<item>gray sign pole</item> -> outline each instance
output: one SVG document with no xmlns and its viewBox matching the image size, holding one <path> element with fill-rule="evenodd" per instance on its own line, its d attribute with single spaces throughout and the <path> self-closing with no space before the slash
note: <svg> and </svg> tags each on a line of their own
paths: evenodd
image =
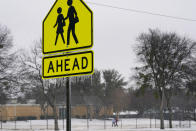
<svg viewBox="0 0 196 131">
<path fill-rule="evenodd" d="M 67 77 L 66 82 L 66 90 L 67 88 L 66 92 L 67 96 L 66 94 L 67 98 L 66 100 L 67 102 L 66 101 L 67 106 L 67 116 L 66 120 L 67 118 L 66 124 L 67 122 L 66 127 L 66 131 L 71 131 L 71 88 L 70 81 L 69 77 Z"/>
</svg>

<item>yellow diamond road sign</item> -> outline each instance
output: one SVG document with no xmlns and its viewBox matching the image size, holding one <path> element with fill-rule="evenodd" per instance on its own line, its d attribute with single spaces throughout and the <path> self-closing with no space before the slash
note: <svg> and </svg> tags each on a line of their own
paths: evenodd
<svg viewBox="0 0 196 131">
<path fill-rule="evenodd" d="M 43 53 L 46 54 L 59 52 L 66 51 L 70 51 L 82 49 L 91 48 L 93 45 L 93 13 L 90 9 L 83 1 L 84 0 L 56 0 L 56 1 L 45 18 L 43 22 L 43 27 L 42 31 L 43 37 L 42 35 Z"/>
<path fill-rule="evenodd" d="M 83 75 L 92 74 L 94 70 L 93 56 L 93 52 L 91 51 L 88 51 L 84 52 L 80 52 L 68 54 L 62 55 L 48 56 L 43 58 L 42 62 L 43 62 L 42 70 L 43 78 L 56 78 L 74 76 Z"/>
</svg>

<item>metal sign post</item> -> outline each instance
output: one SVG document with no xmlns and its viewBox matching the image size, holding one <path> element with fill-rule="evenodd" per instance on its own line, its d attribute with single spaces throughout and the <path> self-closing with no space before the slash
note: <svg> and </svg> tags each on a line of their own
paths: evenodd
<svg viewBox="0 0 196 131">
<path fill-rule="evenodd" d="M 69 77 L 67 77 L 66 80 L 66 90 L 67 88 L 66 92 L 67 96 L 66 94 L 67 98 L 66 101 L 67 99 L 66 105 L 67 103 L 67 109 L 66 107 L 67 111 L 67 116 L 66 121 L 67 119 L 66 124 L 67 122 L 66 127 L 66 131 L 71 131 L 71 87 Z"/>
</svg>

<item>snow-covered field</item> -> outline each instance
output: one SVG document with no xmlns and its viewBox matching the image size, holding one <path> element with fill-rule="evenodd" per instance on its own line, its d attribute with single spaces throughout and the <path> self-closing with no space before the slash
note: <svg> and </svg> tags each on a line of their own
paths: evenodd
<svg viewBox="0 0 196 131">
<path fill-rule="evenodd" d="M 111 120 L 106 120 L 104 123 L 104 120 L 99 120 L 95 119 L 87 121 L 86 119 L 72 119 L 72 131 L 156 131 L 160 130 L 159 127 L 159 120 L 152 119 L 151 121 L 148 119 L 121 119 L 118 124 L 118 127 L 112 127 L 111 124 Z M 47 121 L 45 120 L 34 120 L 30 121 L 18 121 L 15 123 L 14 121 L 10 122 L 3 123 L 2 126 L 3 127 L 2 131 L 12 130 L 29 131 L 47 130 Z M 165 123 L 166 131 L 196 131 L 196 122 L 191 121 L 191 123 L 188 122 L 190 121 L 174 121 L 173 124 L 174 128 L 172 129 L 168 129 L 168 121 L 165 121 Z M 54 126 L 54 120 L 48 120 L 48 130 L 53 130 Z M 59 127 L 62 131 L 63 129 L 63 120 L 59 120 Z M 66 127 L 66 119 L 64 122 L 64 130 Z M 190 128 L 188 127 L 191 126 Z M 155 124 L 156 122 L 156 126 Z"/>
</svg>

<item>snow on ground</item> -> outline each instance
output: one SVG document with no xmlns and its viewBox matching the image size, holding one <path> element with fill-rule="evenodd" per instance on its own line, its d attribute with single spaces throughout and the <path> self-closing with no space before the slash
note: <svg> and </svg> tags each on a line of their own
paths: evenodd
<svg viewBox="0 0 196 131">
<path fill-rule="evenodd" d="M 150 122 L 150 119 L 121 119 L 118 124 L 120 125 L 117 127 L 112 127 L 111 124 L 111 120 L 106 120 L 104 123 L 104 120 L 99 120 L 95 119 L 87 121 L 87 119 L 72 119 L 72 131 L 160 131 L 159 126 L 159 120 L 152 119 Z M 3 129 L 0 131 L 3 131 L 14 130 L 14 129 L 22 131 L 40 131 L 47 130 L 47 121 L 45 120 L 32 120 L 30 121 L 18 121 L 15 123 L 14 121 L 10 121 L 5 123 L 2 123 Z M 168 129 L 168 121 L 165 121 L 165 127 L 166 127 L 165 131 L 196 131 L 196 122 L 193 121 L 192 120 L 190 124 L 189 121 L 174 121 L 173 124 L 174 128 L 172 129 Z M 54 120 L 48 120 L 48 131 L 50 130 L 52 131 L 54 128 Z M 59 120 L 59 127 L 62 131 L 63 129 L 63 120 Z M 64 120 L 64 130 L 66 126 L 66 120 Z M 188 127 L 191 125 L 191 128 Z M 89 123 L 89 127 L 88 125 L 87 123 Z M 181 126 L 181 127 L 178 126 L 182 125 Z M 105 122 L 105 127 L 104 125 Z M 156 127 L 155 125 L 156 122 Z M 150 127 L 151 124 L 151 129 Z"/>
<path fill-rule="evenodd" d="M 119 115 L 137 115 L 138 113 L 138 111 L 123 111 L 125 112 L 120 112 Z M 117 113 L 113 113 L 114 117 L 116 114 Z"/>
</svg>

